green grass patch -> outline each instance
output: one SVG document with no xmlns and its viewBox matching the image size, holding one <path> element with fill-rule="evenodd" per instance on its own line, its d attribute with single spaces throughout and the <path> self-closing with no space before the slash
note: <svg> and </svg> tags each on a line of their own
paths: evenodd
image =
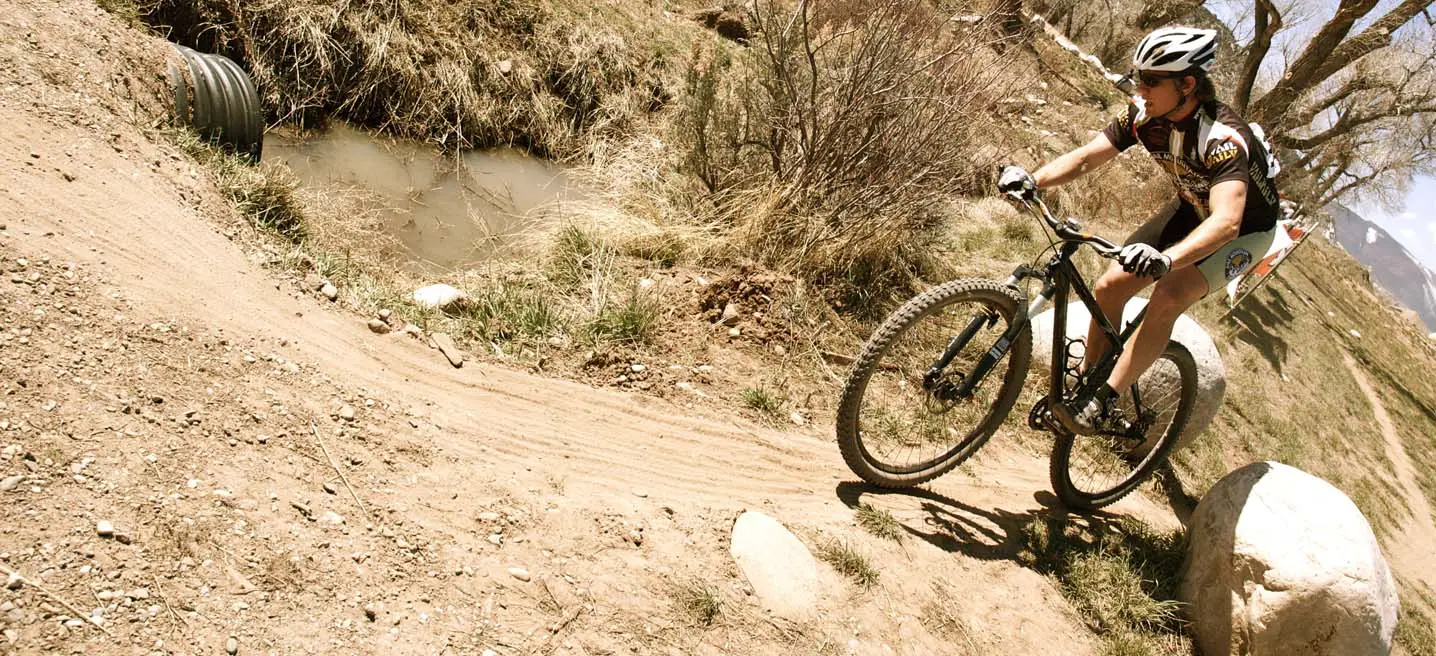
<svg viewBox="0 0 1436 656">
<path fill-rule="evenodd" d="M 840 573 L 852 579 L 864 588 L 870 588 L 878 582 L 879 574 L 866 556 L 847 543 L 835 540 L 829 540 L 819 547 L 816 555 L 821 560 L 827 563 Z"/>
<path fill-rule="evenodd" d="M 744 406 L 757 412 L 769 419 L 780 417 L 787 398 L 779 392 L 762 385 L 757 387 L 742 388 L 739 393 Z"/>
<path fill-rule="evenodd" d="M 295 193 L 299 182 L 286 167 L 256 166 L 246 159 L 204 140 L 191 130 L 181 130 L 173 132 L 173 140 L 183 151 L 208 169 L 215 177 L 217 187 L 239 212 L 257 228 L 273 233 L 291 244 L 298 244 L 304 241 L 307 235 L 303 211 Z"/>
<path fill-rule="evenodd" d="M 1086 521 L 1068 517 L 1034 519 L 1023 528 L 1024 549 L 1019 559 L 1026 565 L 1057 580 L 1064 596 L 1072 603 L 1091 629 L 1105 641 L 1106 654 L 1167 654 L 1171 644 L 1182 644 L 1184 629 L 1175 593 L 1184 552 L 1184 536 L 1178 532 L 1165 533 L 1153 530 L 1142 522 L 1128 518 L 1117 522 Z"/>
<path fill-rule="evenodd" d="M 861 503 L 855 512 L 855 520 L 859 527 L 880 538 L 896 541 L 901 541 L 904 536 L 902 526 L 889 511 L 877 508 L 866 503 Z"/>
<path fill-rule="evenodd" d="M 640 289 L 634 289 L 617 302 L 603 303 L 587 325 L 589 335 L 595 343 L 613 343 L 635 345 L 650 342 L 657 333 L 661 322 L 662 306 L 658 299 Z"/>
<path fill-rule="evenodd" d="M 466 328 L 470 336 L 486 340 L 511 341 L 540 339 L 566 331 L 568 319 L 555 302 L 553 293 L 519 284 L 501 283 L 472 293 L 462 312 L 467 321 Z"/>
</svg>

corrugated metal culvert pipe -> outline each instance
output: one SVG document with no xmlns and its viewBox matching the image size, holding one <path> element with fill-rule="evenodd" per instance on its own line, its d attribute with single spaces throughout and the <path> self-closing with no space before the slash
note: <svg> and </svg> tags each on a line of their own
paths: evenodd
<svg viewBox="0 0 1436 656">
<path fill-rule="evenodd" d="M 203 138 L 215 141 L 256 162 L 260 160 L 264 134 L 264 122 L 258 94 L 249 75 L 231 60 L 221 55 L 201 53 L 181 45 L 175 45 L 185 65 L 181 66 L 172 60 L 168 70 L 176 117 L 181 124 L 193 126 Z"/>
</svg>

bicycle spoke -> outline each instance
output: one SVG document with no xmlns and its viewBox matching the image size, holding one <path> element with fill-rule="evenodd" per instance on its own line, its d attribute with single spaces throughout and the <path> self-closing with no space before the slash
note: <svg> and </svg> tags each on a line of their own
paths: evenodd
<svg viewBox="0 0 1436 656">
<path fill-rule="evenodd" d="M 1164 356 L 1145 372 L 1138 383 L 1142 407 L 1150 419 L 1140 438 L 1124 436 L 1100 435 L 1075 438 L 1067 468 L 1072 487 L 1082 495 L 1102 496 L 1131 483 L 1134 477 L 1144 475 L 1148 458 L 1153 458 L 1152 448 L 1169 430 L 1176 415 L 1181 397 L 1181 373 L 1176 364 Z M 1134 422 L 1141 421 L 1130 394 L 1122 394 L 1118 406 L 1124 417 Z"/>
</svg>

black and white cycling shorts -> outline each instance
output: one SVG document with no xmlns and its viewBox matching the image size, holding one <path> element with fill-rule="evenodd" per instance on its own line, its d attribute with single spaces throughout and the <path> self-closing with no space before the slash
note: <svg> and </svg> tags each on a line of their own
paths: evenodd
<svg viewBox="0 0 1436 656">
<path fill-rule="evenodd" d="M 1277 226 L 1267 230 L 1243 234 L 1195 264 L 1207 280 L 1209 294 L 1214 290 L 1222 289 L 1232 280 L 1248 271 L 1269 252 L 1275 239 Z M 1180 201 L 1157 213 L 1129 236 L 1124 244 L 1145 243 L 1161 251 L 1179 242 L 1193 231 L 1202 221 L 1194 206 Z"/>
</svg>

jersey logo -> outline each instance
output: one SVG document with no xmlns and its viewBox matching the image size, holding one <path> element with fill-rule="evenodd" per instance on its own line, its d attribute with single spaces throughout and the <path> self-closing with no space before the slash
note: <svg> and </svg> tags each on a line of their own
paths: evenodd
<svg viewBox="0 0 1436 656">
<path fill-rule="evenodd" d="M 1225 276 L 1228 281 L 1232 280 L 1243 273 L 1253 262 L 1253 255 L 1249 250 L 1242 248 L 1235 248 L 1229 252 L 1226 259 L 1225 268 Z"/>
<path fill-rule="evenodd" d="M 1206 166 L 1211 167 L 1221 162 L 1233 159 L 1239 152 L 1237 144 L 1231 141 L 1224 141 L 1211 150 L 1206 158 Z"/>
</svg>

